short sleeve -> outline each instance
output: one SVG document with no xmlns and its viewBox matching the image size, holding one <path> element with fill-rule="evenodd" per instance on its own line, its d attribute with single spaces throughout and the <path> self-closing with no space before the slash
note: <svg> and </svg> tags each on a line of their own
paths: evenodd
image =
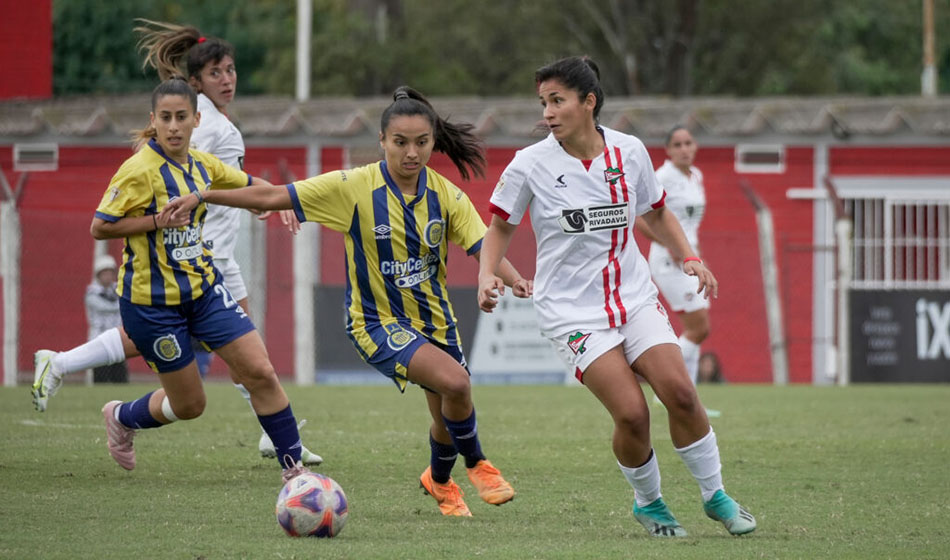
<svg viewBox="0 0 950 560">
<path fill-rule="evenodd" d="M 630 153 L 630 167 L 640 169 L 635 188 L 636 196 L 636 214 L 641 215 L 664 205 L 665 192 L 658 180 L 647 151 L 643 143 L 638 140 Z"/>
<path fill-rule="evenodd" d="M 448 200 L 443 202 L 447 208 L 450 230 L 448 234 L 449 241 L 464 249 L 469 256 L 480 250 L 482 240 L 487 229 L 480 215 L 467 195 L 455 185 L 447 183 Z"/>
<path fill-rule="evenodd" d="M 146 209 L 152 202 L 154 195 L 146 174 L 142 171 L 140 166 L 134 164 L 131 160 L 127 160 L 119 169 L 110 181 L 109 185 L 105 192 L 95 213 L 95 217 L 102 219 L 108 222 L 115 222 L 126 216 L 139 216 L 144 215 Z"/>
<path fill-rule="evenodd" d="M 207 168 L 211 181 L 208 188 L 216 190 L 232 189 L 247 186 L 251 183 L 252 177 L 245 172 L 228 165 L 212 154 L 203 154 L 202 161 Z"/>
<path fill-rule="evenodd" d="M 520 223 L 532 199 L 532 194 L 527 179 L 528 175 L 525 159 L 519 151 L 503 172 L 494 190 L 490 200 L 490 211 L 510 223 L 516 225 Z"/>
<path fill-rule="evenodd" d="M 336 231 L 345 232 L 349 228 L 355 206 L 355 190 L 360 188 L 359 181 L 366 181 L 365 174 L 356 170 L 334 171 L 289 184 L 287 186 L 295 213 L 299 221 L 317 222 Z"/>
</svg>

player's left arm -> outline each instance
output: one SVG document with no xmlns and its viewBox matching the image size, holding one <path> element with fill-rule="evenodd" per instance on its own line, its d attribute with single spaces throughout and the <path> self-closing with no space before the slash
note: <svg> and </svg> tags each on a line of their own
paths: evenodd
<svg viewBox="0 0 950 560">
<path fill-rule="evenodd" d="M 666 247 L 674 259 L 683 263 L 684 273 L 699 278 L 699 288 L 696 293 L 704 293 L 705 298 L 718 297 L 718 282 L 713 274 L 704 264 L 691 247 L 679 222 L 671 211 L 666 206 L 662 205 L 645 213 L 642 217 L 646 224 L 657 237 L 660 243 Z"/>
</svg>

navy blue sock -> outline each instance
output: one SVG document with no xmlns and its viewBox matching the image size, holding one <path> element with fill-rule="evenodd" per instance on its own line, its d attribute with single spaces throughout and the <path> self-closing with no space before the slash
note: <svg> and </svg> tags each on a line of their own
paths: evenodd
<svg viewBox="0 0 950 560">
<path fill-rule="evenodd" d="M 148 403 L 153 391 L 136 400 L 122 403 L 119 407 L 118 419 L 120 423 L 129 428 L 136 429 L 157 428 L 163 425 L 149 413 Z"/>
<path fill-rule="evenodd" d="M 265 416 L 258 415 L 259 422 L 274 444 L 278 460 L 282 468 L 290 468 L 300 462 L 302 446 L 298 431 L 297 424 L 289 403 L 286 408 L 274 414 Z"/>
<path fill-rule="evenodd" d="M 486 459 L 481 449 L 477 431 L 476 415 L 474 408 L 471 414 L 467 419 L 460 421 L 451 421 L 443 416 L 444 421 L 451 436 L 456 449 L 465 459 L 466 468 L 472 468 L 481 460 Z"/>
<path fill-rule="evenodd" d="M 451 471 L 455 464 L 458 453 L 454 445 L 441 443 L 435 440 L 430 433 L 429 438 L 431 453 L 430 460 L 432 479 L 436 482 L 442 484 L 446 483 L 450 479 Z"/>
</svg>

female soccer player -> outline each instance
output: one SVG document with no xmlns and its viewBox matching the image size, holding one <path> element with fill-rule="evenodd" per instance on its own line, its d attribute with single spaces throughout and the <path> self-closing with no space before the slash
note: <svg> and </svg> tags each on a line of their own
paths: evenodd
<svg viewBox="0 0 950 560">
<path fill-rule="evenodd" d="M 432 419 L 429 435 L 431 462 L 419 479 L 424 489 L 436 500 L 443 515 L 471 516 L 460 489 L 450 475 L 458 454 L 464 456 L 469 478 L 485 502 L 499 505 L 512 499 L 515 491 L 483 454 L 478 436 L 469 375 L 445 281 L 449 240 L 477 259 L 486 227 L 465 193 L 427 165 L 433 149 L 447 154 L 466 179 L 470 170 L 480 174 L 485 160 L 470 125 L 449 123 L 441 119 L 423 95 L 405 86 L 395 91 L 393 103 L 381 114 L 380 141 L 385 160 L 359 168 L 332 172 L 287 185 L 285 189 L 250 188 L 182 197 L 167 206 L 164 214 L 177 217 L 192 211 L 203 202 L 263 210 L 294 209 L 300 221 L 315 221 L 345 234 L 347 332 L 363 359 L 395 382 L 401 392 L 410 381 L 423 387 Z M 531 295 L 532 283 L 520 277 L 509 262 L 499 260 L 498 274 L 519 298 Z"/>
<path fill-rule="evenodd" d="M 217 37 L 204 37 L 196 27 L 140 20 L 147 25 L 134 28 L 141 36 L 140 46 L 145 52 L 144 66 L 153 66 L 163 81 L 180 74 L 184 67 L 190 85 L 198 92 L 198 110 L 202 124 L 193 131 L 192 142 L 198 150 L 211 153 L 231 167 L 243 169 L 245 147 L 241 133 L 228 117 L 227 109 L 235 94 L 237 81 L 233 45 Z M 54 395 L 61 385 L 63 376 L 69 373 L 120 362 L 139 354 L 121 326 L 105 332 L 87 343 L 64 352 L 40 350 L 34 354 L 35 377 L 32 392 L 35 409 L 45 411 L 50 396 Z M 248 310 L 248 294 L 234 253 L 241 220 L 241 210 L 219 206 L 208 207 L 202 236 L 214 255 L 214 264 L 222 276 L 224 284 L 243 310 Z M 275 447 L 264 432 L 259 440 L 259 450 L 264 457 L 276 457 Z M 320 464 L 323 459 L 303 446 L 303 462 L 309 465 Z M 206 371 L 210 355 L 201 348 L 195 348 L 201 372 Z M 294 232 L 300 225 L 289 211 L 281 216 Z M 250 404 L 250 393 L 231 375 L 236 387 Z"/>
<path fill-rule="evenodd" d="M 226 361 L 234 376 L 249 390 L 252 405 L 262 426 L 275 445 L 285 481 L 303 471 L 298 430 L 292 410 L 254 325 L 224 284 L 201 235 L 205 209 L 173 217 L 160 212 L 170 199 L 190 194 L 200 197 L 205 189 L 238 188 L 247 185 L 271 185 L 223 163 L 213 155 L 189 149 L 193 130 L 199 123 L 196 93 L 182 77 L 164 81 L 153 91 L 150 127 L 140 134 L 149 141 L 119 168 L 102 198 L 90 228 L 95 239 L 124 238 L 123 262 L 119 275 L 120 314 L 129 339 L 158 376 L 163 387 L 132 402 L 110 401 L 103 408 L 110 454 L 125 470 L 135 468 L 134 430 L 160 427 L 176 420 L 197 418 L 205 408 L 205 397 L 192 346 L 192 336 L 204 342 Z"/>
<path fill-rule="evenodd" d="M 479 275 L 478 299 L 481 310 L 491 312 L 496 305 L 501 281 L 493 272 L 506 251 L 517 225 L 529 210 L 537 242 L 537 266 L 535 302 L 543 334 L 552 340 L 559 355 L 606 408 L 614 420 L 613 449 L 621 470 L 635 491 L 634 517 L 654 536 L 686 536 L 661 497 L 659 467 L 650 441 L 649 410 L 635 373 L 644 378 L 667 407 L 673 445 L 699 484 L 707 515 L 722 522 L 730 533 L 741 534 L 755 530 L 755 519 L 723 491 L 718 444 L 686 370 L 676 339 L 631 232 L 633 215 L 643 215 L 654 232 L 682 263 L 686 273 L 697 277 L 706 296 L 716 295 L 717 281 L 691 248 L 674 216 L 664 208 L 664 197 L 643 144 L 634 137 L 600 126 L 596 120 L 604 101 L 596 65 L 587 58 L 570 57 L 538 69 L 535 77 L 544 119 L 551 132 L 547 138 L 518 152 L 501 176 L 491 199 L 492 221 L 483 243 Z"/>
<path fill-rule="evenodd" d="M 674 312 L 678 313 L 683 325 L 684 331 L 678 339 L 691 380 L 696 383 L 701 342 L 709 335 L 709 299 L 699 296 L 699 277 L 685 274 L 670 252 L 653 233 L 642 217 L 637 217 L 636 228 L 652 241 L 648 259 L 653 280 Z M 698 147 L 689 130 L 682 126 L 678 125 L 669 131 L 665 145 L 668 158 L 656 172 L 656 177 L 666 194 L 665 206 L 678 220 L 691 247 L 698 252 L 698 231 L 705 211 L 706 201 L 702 172 L 693 165 Z"/>
</svg>

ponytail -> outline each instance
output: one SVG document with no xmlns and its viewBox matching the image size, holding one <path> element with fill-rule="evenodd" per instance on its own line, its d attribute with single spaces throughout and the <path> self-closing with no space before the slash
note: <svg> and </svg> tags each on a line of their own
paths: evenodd
<svg viewBox="0 0 950 560">
<path fill-rule="evenodd" d="M 400 86 L 393 94 L 393 103 L 385 109 L 381 117 L 381 131 L 385 134 L 391 119 L 396 116 L 407 116 L 422 115 L 428 119 L 433 128 L 435 140 L 434 149 L 447 155 L 456 166 L 464 180 L 469 180 L 472 173 L 480 177 L 484 176 L 485 157 L 481 141 L 473 132 L 474 126 L 469 123 L 451 123 L 440 117 L 426 98 L 419 92 L 407 86 Z"/>
<path fill-rule="evenodd" d="M 219 38 L 203 36 L 196 27 L 154 21 L 140 18 L 136 20 L 144 24 L 132 29 L 141 36 L 138 45 L 139 50 L 144 51 L 143 69 L 150 66 L 157 70 L 160 79 L 167 80 L 177 75 L 184 75 L 189 78 L 199 78 L 201 71 L 208 62 L 219 62 L 225 55 L 234 58 L 234 47 L 229 43 Z"/>
</svg>

